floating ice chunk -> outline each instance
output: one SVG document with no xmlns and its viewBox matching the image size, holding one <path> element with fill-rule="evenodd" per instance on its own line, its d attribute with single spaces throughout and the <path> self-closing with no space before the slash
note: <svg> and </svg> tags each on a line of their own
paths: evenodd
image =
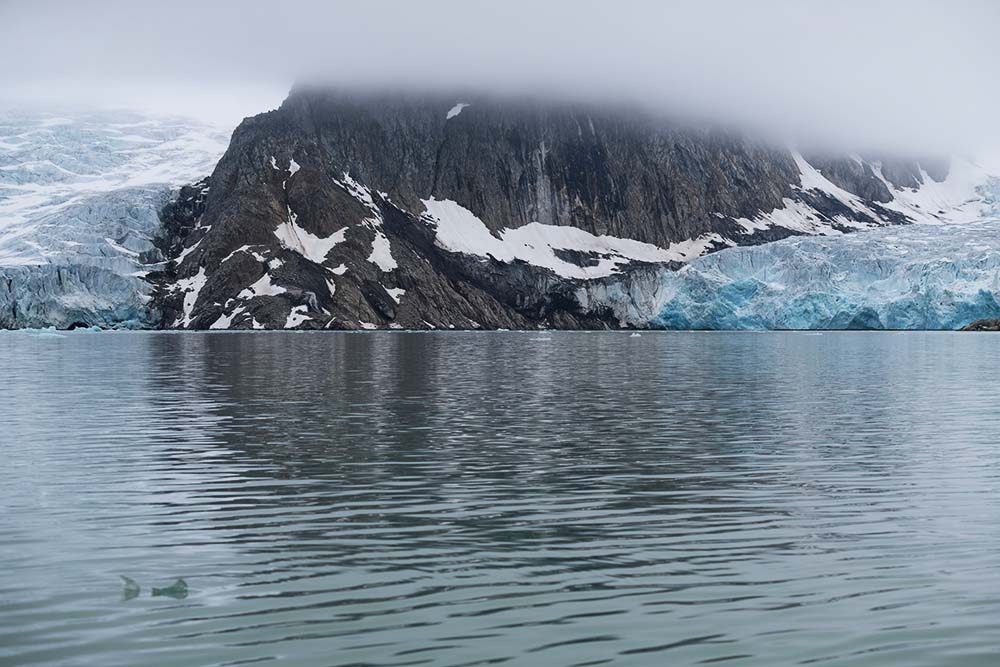
<svg viewBox="0 0 1000 667">
<path fill-rule="evenodd" d="M 459 115 L 465 107 L 471 106 L 467 103 L 457 103 L 447 112 L 446 116 L 446 120 L 449 120 Z"/>
<path fill-rule="evenodd" d="M 123 600 L 130 600 L 138 597 L 141 591 L 139 584 L 134 580 L 129 577 L 123 575 L 119 575 L 123 583 Z"/>
<path fill-rule="evenodd" d="M 183 599 L 187 597 L 188 593 L 188 586 L 184 579 L 179 578 L 170 586 L 162 588 L 152 587 L 152 597 L 164 596 L 176 599 Z"/>
</svg>

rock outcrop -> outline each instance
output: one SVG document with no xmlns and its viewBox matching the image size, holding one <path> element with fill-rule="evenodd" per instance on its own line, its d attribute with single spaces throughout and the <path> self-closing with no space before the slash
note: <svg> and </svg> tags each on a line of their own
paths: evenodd
<svg viewBox="0 0 1000 667">
<path fill-rule="evenodd" d="M 633 112 L 484 98 L 367 94 L 304 88 L 295 90 L 279 109 L 247 119 L 236 129 L 229 147 L 208 181 L 183 192 L 164 215 L 165 232 L 158 245 L 166 264 L 150 275 L 158 326 L 172 328 L 467 328 L 603 327 L 635 324 L 579 298 L 581 287 L 610 289 L 652 269 L 673 270 L 695 257 L 731 246 L 763 243 L 800 234 L 829 234 L 914 221 L 909 199 L 922 185 L 948 177 L 939 164 L 928 170 L 915 161 L 876 161 L 834 156 L 810 158 L 716 130 L 682 127 Z"/>
<path fill-rule="evenodd" d="M 985 332 L 983 331 L 996 332 L 1000 332 L 1000 319 L 979 319 L 961 328 L 962 331 Z"/>
</svg>

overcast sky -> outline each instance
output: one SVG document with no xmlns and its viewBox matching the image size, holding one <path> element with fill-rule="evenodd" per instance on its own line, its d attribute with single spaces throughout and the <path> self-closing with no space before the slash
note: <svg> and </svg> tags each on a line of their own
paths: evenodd
<svg viewBox="0 0 1000 667">
<path fill-rule="evenodd" d="M 975 151 L 1000 148 L 1000 2 L 982 0 L 926 2 L 918 0 L 738 1 L 585 0 L 476 2 L 472 0 L 203 2 L 191 0 L 61 2 L 0 0 L 0 95 L 8 99 L 141 105 L 234 123 L 241 117 L 277 106 L 294 79 L 320 78 L 342 84 L 360 83 L 441 88 L 468 87 L 502 91 L 537 91 L 636 103 L 743 124 L 797 139 L 835 141 L 860 147 L 890 145 L 909 149 Z"/>
</svg>

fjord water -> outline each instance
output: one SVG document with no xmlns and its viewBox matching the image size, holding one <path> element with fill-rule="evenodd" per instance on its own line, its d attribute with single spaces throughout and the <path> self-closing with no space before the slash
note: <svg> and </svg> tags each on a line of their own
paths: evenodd
<svg viewBox="0 0 1000 667">
<path fill-rule="evenodd" d="M 939 333 L 735 334 L 683 333 L 293 333 L 73 333 L 61 334 L 0 333 L 0 456 L 0 665 L 441 665 L 793 665 L 996 665 L 1000 621 L 1000 335 Z M 150 595 L 180 578 L 188 585 L 186 596 Z M 121 574 L 139 584 L 139 596 L 128 598 Z"/>
</svg>

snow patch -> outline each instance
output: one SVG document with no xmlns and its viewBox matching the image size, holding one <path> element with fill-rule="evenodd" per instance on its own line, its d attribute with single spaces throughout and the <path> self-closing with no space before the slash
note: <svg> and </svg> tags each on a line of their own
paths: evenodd
<svg viewBox="0 0 1000 667">
<path fill-rule="evenodd" d="M 604 235 L 597 236 L 575 227 L 551 225 L 534 222 L 515 229 L 504 229 L 498 239 L 472 212 L 451 200 L 432 199 L 422 200 L 427 210 L 425 217 L 436 225 L 436 244 L 447 250 L 495 259 L 504 262 L 519 260 L 548 269 L 565 278 L 589 279 L 607 276 L 618 271 L 618 267 L 631 261 L 662 263 L 673 261 L 683 262 L 701 255 L 714 245 L 725 241 L 717 234 L 707 234 L 701 237 L 672 244 L 666 249 L 647 243 Z M 597 264 L 582 267 L 559 258 L 555 250 L 575 251 L 592 254 Z"/>
<path fill-rule="evenodd" d="M 383 286 L 383 288 L 396 303 L 399 304 L 401 298 L 406 292 L 406 290 L 401 288 L 387 288 Z"/>
<path fill-rule="evenodd" d="M 177 280 L 174 289 L 184 292 L 183 307 L 183 311 L 182 316 L 175 321 L 173 325 L 175 327 L 179 326 L 186 329 L 191 323 L 193 310 L 195 306 L 201 290 L 205 285 L 207 281 L 207 275 L 204 267 L 199 267 L 198 273 L 194 276 Z"/>
<path fill-rule="evenodd" d="M 372 216 L 363 220 L 361 224 L 372 230 L 375 235 L 372 245 L 372 251 L 367 260 L 377 266 L 384 272 L 389 272 L 397 268 L 398 264 L 391 255 L 391 245 L 382 228 L 383 222 L 381 212 L 374 200 L 370 189 L 353 178 L 345 171 L 342 175 L 342 181 L 339 181 L 352 196 L 371 211 Z"/>
<path fill-rule="evenodd" d="M 228 315 L 224 314 L 219 317 L 209 328 L 212 329 L 220 329 L 224 330 L 229 329 L 234 319 L 246 310 L 244 306 L 238 306 L 233 312 Z"/>
<path fill-rule="evenodd" d="M 277 227 L 275 234 L 284 247 L 297 253 L 316 264 L 322 264 L 333 247 L 345 240 L 347 226 L 324 238 L 314 235 L 297 225 L 297 215 L 288 207 L 288 220 Z"/>
<path fill-rule="evenodd" d="M 287 292 L 287 290 L 279 285 L 274 284 L 269 273 L 265 272 L 261 278 L 238 294 L 237 298 L 242 299 L 249 299 L 258 296 L 276 296 Z"/>
<path fill-rule="evenodd" d="M 306 321 L 313 319 L 308 314 L 308 306 L 304 305 L 297 305 L 292 308 L 284 324 L 283 328 L 288 329 L 294 328 Z"/>
<path fill-rule="evenodd" d="M 941 183 L 936 182 L 921 168 L 923 184 L 918 188 L 897 188 L 884 177 L 880 163 L 868 164 L 877 178 L 883 181 L 893 197 L 893 201 L 878 204 L 882 208 L 900 213 L 916 223 L 935 224 L 951 223 L 962 224 L 1000 218 L 1000 181 L 975 164 L 959 158 L 953 158 L 947 178 Z M 804 192 L 816 190 L 827 195 L 861 216 L 873 219 L 874 223 L 859 222 L 840 215 L 834 217 L 833 222 L 821 219 L 818 212 L 803 202 L 785 197 L 782 207 L 768 213 L 762 213 L 752 219 L 742 218 L 734 220 L 749 234 L 779 226 L 806 235 L 838 235 L 844 232 L 841 228 L 868 229 L 888 224 L 879 210 L 861 198 L 832 183 L 798 153 L 793 152 L 793 157 L 800 173 L 801 184 L 793 189 Z M 855 156 L 855 161 L 865 162 Z"/>
<path fill-rule="evenodd" d="M 182 263 L 187 256 L 197 249 L 203 239 L 198 239 L 200 240 L 189 247 L 183 249 L 179 255 L 174 260 L 178 266 Z"/>
<path fill-rule="evenodd" d="M 388 239 L 385 235 L 381 228 L 381 222 L 376 230 L 372 245 L 372 251 L 367 260 L 379 267 L 384 272 L 389 272 L 397 268 L 398 264 L 391 255 L 391 247 Z"/>
<path fill-rule="evenodd" d="M 261 263 L 265 262 L 265 258 L 259 253 L 251 250 L 252 246 L 248 245 L 244 245 L 228 254 L 226 257 L 221 260 L 220 265 L 225 263 L 237 254 L 247 252 L 253 256 L 257 261 Z"/>
<path fill-rule="evenodd" d="M 894 199 L 884 207 L 902 213 L 919 223 L 934 224 L 967 224 L 986 219 L 1000 219 L 1000 203 L 997 198 L 1000 193 L 1000 181 L 977 165 L 961 158 L 952 158 L 947 178 L 940 183 L 933 180 L 924 170 L 920 170 L 923 183 L 918 189 L 904 188 L 899 190 L 885 179 L 880 165 L 873 165 L 876 176 L 886 184 Z"/>
</svg>

